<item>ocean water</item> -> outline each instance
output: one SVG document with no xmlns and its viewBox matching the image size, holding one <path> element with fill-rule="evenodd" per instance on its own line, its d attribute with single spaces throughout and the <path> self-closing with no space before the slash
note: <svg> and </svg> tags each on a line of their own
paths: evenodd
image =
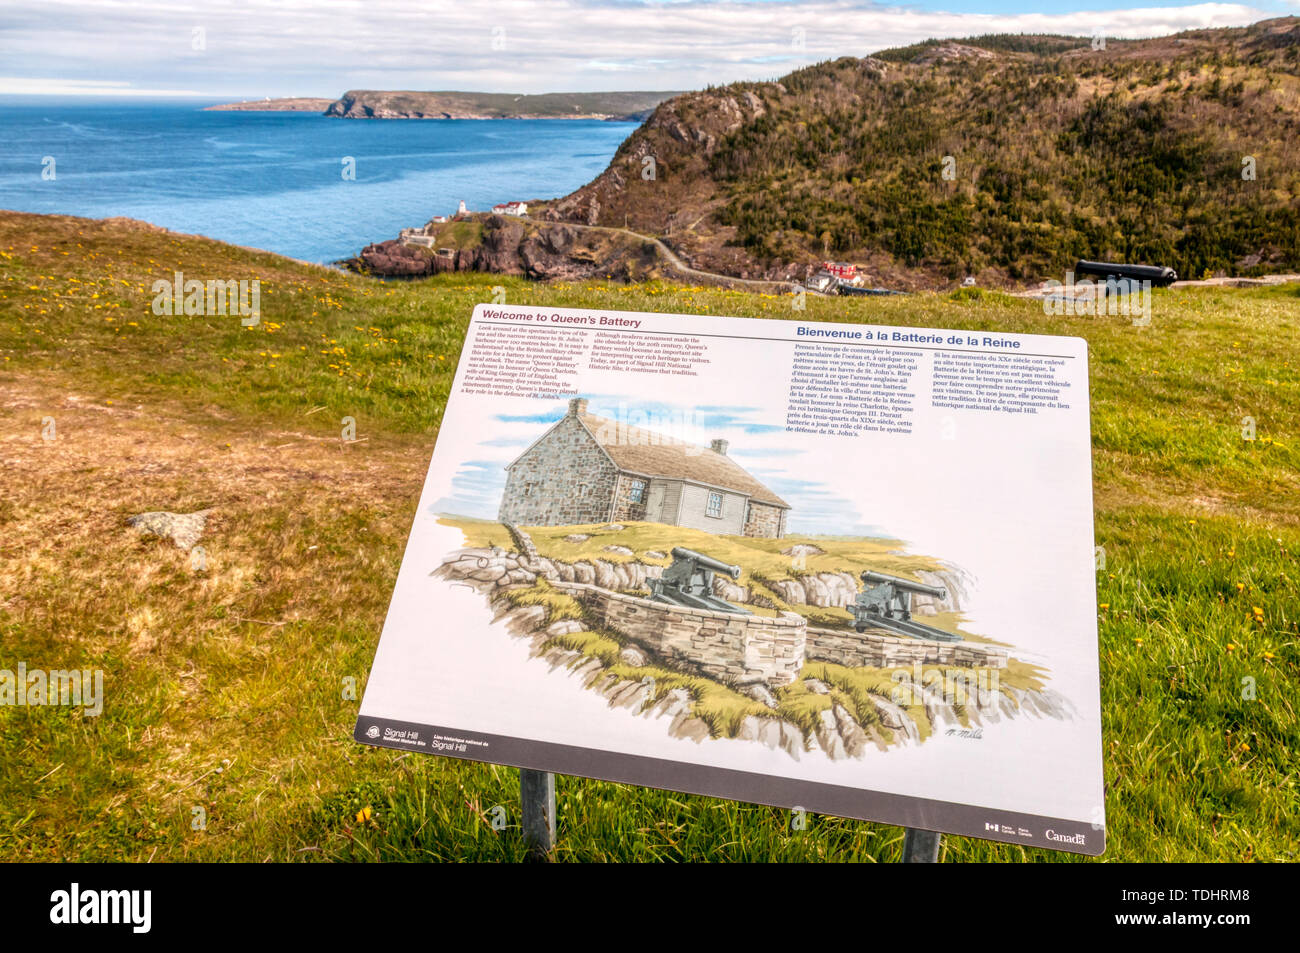
<svg viewBox="0 0 1300 953">
<path fill-rule="evenodd" d="M 205 112 L 203 103 L 95 101 L 0 96 L 0 209 L 94 217 L 129 216 L 174 229 L 316 262 L 328 262 L 353 255 L 369 242 L 395 237 L 402 227 L 422 225 L 435 214 L 451 213 L 462 198 L 470 209 L 488 209 L 496 202 L 548 198 L 566 194 L 598 175 L 636 124 L 587 120 L 344 120 L 303 113 Z M 355 181 L 343 179 L 344 157 L 355 159 Z M 41 177 L 52 156 L 54 178 Z"/>
</svg>

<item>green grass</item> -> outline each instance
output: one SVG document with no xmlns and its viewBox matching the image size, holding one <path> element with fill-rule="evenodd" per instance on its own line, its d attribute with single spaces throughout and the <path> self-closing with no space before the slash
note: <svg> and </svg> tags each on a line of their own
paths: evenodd
<svg viewBox="0 0 1300 953">
<path fill-rule="evenodd" d="M 505 598 L 515 606 L 542 606 L 547 610 L 544 624 L 548 625 L 564 619 L 580 619 L 582 615 L 581 605 L 573 597 L 554 589 L 546 579 L 538 579 L 531 587 L 507 591 Z"/>
<path fill-rule="evenodd" d="M 0 848 L 7 858 L 49 860 L 519 859 L 516 771 L 356 745 L 351 731 L 471 308 L 502 284 L 510 302 L 1082 335 L 1090 342 L 1097 543 L 1105 547 L 1106 569 L 1098 573 L 1102 703 L 1110 860 L 1294 860 L 1300 833 L 1298 684 L 1300 508 L 1300 287 L 1156 292 L 1151 328 L 1135 328 L 1121 318 L 1046 317 L 1038 304 L 1005 297 L 810 300 L 801 314 L 783 298 L 666 285 L 533 285 L 500 276 L 444 276 L 415 284 L 380 284 L 202 240 L 77 220 L 0 213 L 0 452 L 7 470 L 0 505 L 0 665 L 104 667 L 105 714 L 91 720 L 62 709 L 0 708 Z M 901 830 L 822 816 L 794 832 L 788 811 L 573 778 L 559 778 L 561 859 L 896 860 Z M 154 317 L 148 284 L 178 268 L 193 278 L 260 278 L 264 328 L 242 332 L 236 319 Z M 122 518 L 149 509 L 186 510 L 217 506 L 204 574 L 168 544 L 126 534 Z M 1069 855 L 948 836 L 946 860 L 1069 860 Z M 44 447 L 39 430 L 47 413 L 59 422 L 59 441 Z M 339 444 L 342 416 L 356 417 L 358 444 Z M 1241 419 L 1255 417 L 1259 440 L 1241 440 Z M 492 829 L 495 805 L 506 808 L 506 829 Z M 206 810 L 206 830 L 194 830 L 194 807 Z"/>
</svg>

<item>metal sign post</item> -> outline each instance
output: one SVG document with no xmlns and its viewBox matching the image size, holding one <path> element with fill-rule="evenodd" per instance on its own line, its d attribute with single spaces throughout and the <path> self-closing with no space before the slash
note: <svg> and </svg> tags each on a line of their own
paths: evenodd
<svg viewBox="0 0 1300 953">
<path fill-rule="evenodd" d="M 522 826 L 530 860 L 545 861 L 550 859 L 550 853 L 555 845 L 556 821 L 555 779 L 553 773 L 521 768 L 519 772 L 522 813 Z"/>
<path fill-rule="evenodd" d="M 938 863 L 941 835 L 937 832 L 910 828 L 906 828 L 904 841 L 902 863 Z"/>
<path fill-rule="evenodd" d="M 556 811 L 555 778 L 553 773 L 519 768 L 523 834 L 528 848 L 528 859 L 534 861 L 548 861 L 555 845 L 556 831 Z M 938 863 L 941 835 L 935 832 L 905 827 L 902 863 Z"/>
</svg>

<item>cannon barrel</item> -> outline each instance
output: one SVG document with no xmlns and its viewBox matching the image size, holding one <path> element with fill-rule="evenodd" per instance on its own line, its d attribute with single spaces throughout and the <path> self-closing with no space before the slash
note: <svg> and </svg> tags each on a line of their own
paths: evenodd
<svg viewBox="0 0 1300 953">
<path fill-rule="evenodd" d="M 889 575 L 872 571 L 864 571 L 860 577 L 865 583 L 880 584 L 893 584 L 896 588 L 911 592 L 924 594 L 941 599 L 946 598 L 946 590 L 941 587 L 936 587 Z"/>
<path fill-rule="evenodd" d="M 693 561 L 701 568 L 723 573 L 734 579 L 739 579 L 742 572 L 741 566 L 727 564 L 695 551 L 681 547 L 676 547 L 671 550 L 672 557 L 679 559 Z"/>
<path fill-rule="evenodd" d="M 1076 276 L 1085 276 L 1104 279 L 1108 278 L 1125 279 L 1135 281 L 1150 281 L 1155 287 L 1165 287 L 1177 280 L 1178 274 L 1173 268 L 1149 265 L 1102 262 L 1079 260 L 1075 266 L 1074 272 Z"/>
</svg>

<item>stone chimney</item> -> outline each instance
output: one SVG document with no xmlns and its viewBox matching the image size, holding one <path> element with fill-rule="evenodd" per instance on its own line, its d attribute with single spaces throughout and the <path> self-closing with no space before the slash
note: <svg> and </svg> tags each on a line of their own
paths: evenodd
<svg viewBox="0 0 1300 953">
<path fill-rule="evenodd" d="M 584 398 L 574 398 L 569 401 L 569 416 L 578 416 L 587 412 L 588 400 Z"/>
<path fill-rule="evenodd" d="M 711 450 L 716 453 L 726 456 L 729 445 L 729 443 L 726 439 L 716 438 L 711 441 Z"/>
</svg>

